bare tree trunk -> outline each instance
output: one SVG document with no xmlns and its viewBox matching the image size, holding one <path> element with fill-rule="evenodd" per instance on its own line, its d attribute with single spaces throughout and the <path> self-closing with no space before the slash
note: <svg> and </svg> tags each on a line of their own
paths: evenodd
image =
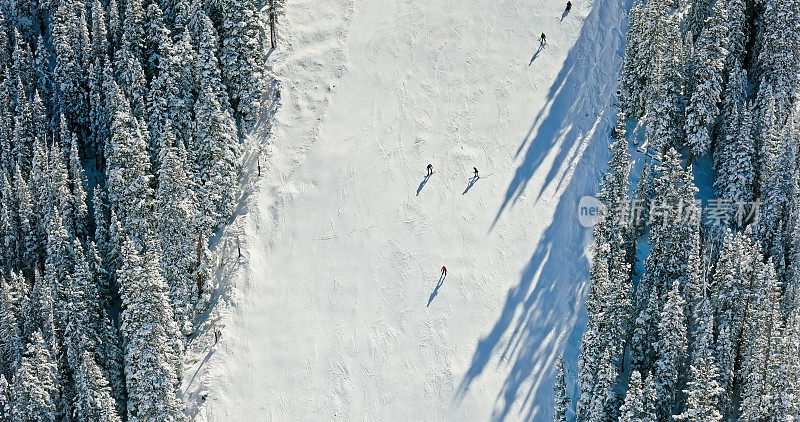
<svg viewBox="0 0 800 422">
<path fill-rule="evenodd" d="M 275 0 L 269 0 L 269 20 L 270 30 L 271 48 L 276 48 L 276 23 Z"/>
<path fill-rule="evenodd" d="M 203 294 L 202 281 L 202 272 L 200 271 L 201 267 L 202 245 L 202 233 L 198 236 L 197 251 L 197 261 L 196 265 L 197 275 L 197 282 L 198 296 L 201 296 Z"/>
</svg>

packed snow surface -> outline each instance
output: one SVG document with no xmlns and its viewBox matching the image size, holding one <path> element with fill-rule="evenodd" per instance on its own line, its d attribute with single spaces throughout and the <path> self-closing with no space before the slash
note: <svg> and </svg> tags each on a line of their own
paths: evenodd
<svg viewBox="0 0 800 422">
<path fill-rule="evenodd" d="M 281 106 L 273 121 L 272 133 L 262 140 L 261 173 L 235 225 L 241 232 L 243 258 L 236 266 L 220 322 L 221 337 L 215 347 L 189 371 L 189 383 L 202 384 L 205 398 L 196 419 L 216 421 L 359 420 L 390 421 L 549 420 L 556 358 L 563 353 L 572 372 L 567 375 L 571 386 L 584 319 L 581 302 L 586 296 L 590 232 L 579 223 L 577 205 L 582 196 L 594 194 L 605 165 L 609 135 L 615 121 L 614 92 L 624 45 L 625 3 L 617 0 L 575 1 L 568 16 L 561 1 L 521 0 L 288 0 L 279 26 L 281 41 L 268 64 L 281 85 Z M 539 34 L 545 32 L 548 44 L 539 49 Z M 437 287 L 443 264 L 449 272 Z M 428 162 L 436 173 L 424 179 Z M 481 178 L 470 182 L 475 166 Z"/>
</svg>

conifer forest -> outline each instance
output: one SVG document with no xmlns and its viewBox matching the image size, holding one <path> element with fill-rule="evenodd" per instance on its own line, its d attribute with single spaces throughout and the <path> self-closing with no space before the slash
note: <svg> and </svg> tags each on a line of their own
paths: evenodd
<svg viewBox="0 0 800 422">
<path fill-rule="evenodd" d="M 186 421 L 178 390 L 187 338 L 193 334 L 195 317 L 209 305 L 209 240 L 231 216 L 241 193 L 238 184 L 244 135 L 250 133 L 259 118 L 267 85 L 264 63 L 269 42 L 260 2 L 252 0 L 197 1 L 193 0 L 3 0 L 0 4 L 0 241 L 0 421 Z"/>
<path fill-rule="evenodd" d="M 800 417 L 800 241 L 798 94 L 800 47 L 797 4 L 778 0 L 739 0 L 635 1 L 629 13 L 629 27 L 620 78 L 618 125 L 614 131 L 610 159 L 597 197 L 604 206 L 594 230 L 593 260 L 590 268 L 588 297 L 585 304 L 588 321 L 581 343 L 576 375 L 574 418 L 579 421 L 794 421 Z M 713 169 L 713 198 L 700 202 L 692 168 L 704 158 Z M 573 417 L 562 371 L 556 386 L 555 421 Z M 640 174 L 631 175 L 632 156 L 646 150 L 650 155 Z M 627 129 L 638 127 L 643 144 L 633 153 L 627 146 L 635 141 Z"/>
</svg>

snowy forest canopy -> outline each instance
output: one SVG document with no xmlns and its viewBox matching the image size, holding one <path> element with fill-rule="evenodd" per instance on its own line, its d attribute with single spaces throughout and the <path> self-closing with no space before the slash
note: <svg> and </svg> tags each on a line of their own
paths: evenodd
<svg viewBox="0 0 800 422">
<path fill-rule="evenodd" d="M 798 73 L 800 69 L 800 22 L 797 3 L 783 0 L 636 0 L 629 15 L 629 29 L 621 76 L 620 109 L 609 165 L 598 196 L 605 206 L 594 232 L 594 255 L 589 276 L 590 290 L 586 305 L 588 321 L 580 349 L 574 397 L 568 394 L 566 368 L 560 363 L 556 382 L 555 421 L 565 421 L 573 409 L 577 421 L 790 421 L 800 419 L 800 203 L 798 199 Z M 729 205 L 715 224 L 704 218 L 681 218 L 687 214 L 699 215 L 692 163 L 705 155 L 713 162 L 715 203 Z M 659 159 L 646 163 L 637 187 L 631 188 L 631 159 L 626 122 L 643 128 L 645 145 Z M 627 215 L 631 203 L 644 204 L 644 218 L 631 220 Z M 742 206 L 748 214 L 756 218 L 739 218 Z"/>
<path fill-rule="evenodd" d="M 264 67 L 269 35 L 259 0 L 93 0 L 0 0 L 0 297 L 0 420 L 29 421 L 172 421 L 185 419 L 178 394 L 183 354 L 197 314 L 208 305 L 209 239 L 232 214 L 240 191 L 238 184 L 244 138 L 256 125 L 268 87 Z"/>
</svg>

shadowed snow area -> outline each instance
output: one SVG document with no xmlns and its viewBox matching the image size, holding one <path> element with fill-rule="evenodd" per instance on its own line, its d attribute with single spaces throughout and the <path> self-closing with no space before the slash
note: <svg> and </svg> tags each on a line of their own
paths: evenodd
<svg viewBox="0 0 800 422">
<path fill-rule="evenodd" d="M 611 106 L 624 44 L 625 3 L 615 0 L 577 1 L 562 21 L 562 2 L 515 0 L 287 0 L 286 15 L 280 23 L 281 43 L 269 58 L 273 73 L 281 81 L 281 107 L 274 120 L 272 137 L 263 140 L 262 174 L 240 219 L 244 257 L 233 277 L 234 286 L 219 325 L 224 327 L 215 353 L 194 369 L 208 394 L 196 419 L 213 421 L 298 420 L 455 421 L 470 420 L 550 420 L 555 360 L 562 352 L 573 369 L 583 328 L 590 231 L 579 224 L 576 205 L 582 196 L 594 194 L 606 163 L 608 139 L 617 111 Z M 539 33 L 545 32 L 549 44 L 539 49 Z M 435 174 L 425 179 L 427 163 L 433 164 Z M 440 268 L 445 265 L 449 273 L 440 284 Z M 474 166 L 481 176 L 472 181 Z"/>
</svg>

